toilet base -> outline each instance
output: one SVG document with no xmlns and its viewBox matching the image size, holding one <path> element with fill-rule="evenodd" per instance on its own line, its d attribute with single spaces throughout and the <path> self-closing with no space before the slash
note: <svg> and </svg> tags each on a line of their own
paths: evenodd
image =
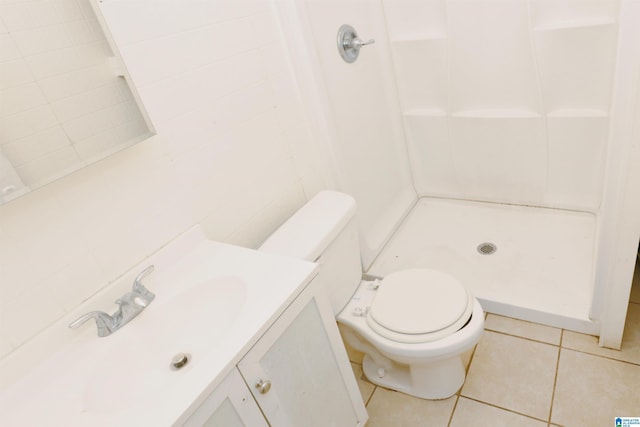
<svg viewBox="0 0 640 427">
<path fill-rule="evenodd" d="M 420 398 L 432 400 L 445 399 L 455 394 L 464 384 L 466 373 L 462 355 L 425 364 L 406 365 L 393 362 L 390 369 L 381 367 L 366 353 L 363 360 L 363 371 L 367 379 L 374 384 Z"/>
</svg>

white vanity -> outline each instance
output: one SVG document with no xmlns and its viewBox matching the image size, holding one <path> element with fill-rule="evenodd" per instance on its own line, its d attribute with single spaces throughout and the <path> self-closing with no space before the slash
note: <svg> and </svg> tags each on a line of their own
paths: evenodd
<svg viewBox="0 0 640 427">
<path fill-rule="evenodd" d="M 143 426 L 177 425 L 200 426 L 363 426 L 368 418 L 324 290 L 316 277 L 318 265 L 206 240 L 196 228 L 135 268 L 130 273 L 0 363 L 0 425 L 79 426 L 120 425 Z M 130 285 L 131 278 L 152 262 L 157 270 L 145 280 L 145 286 L 156 294 L 155 300 L 136 318 L 110 336 L 98 338 L 93 323 L 76 330 L 67 329 L 68 322 L 89 310 L 109 310 L 117 296 Z M 181 361 L 180 354 L 189 354 Z"/>
<path fill-rule="evenodd" d="M 222 426 L 226 427 L 245 426 L 363 426 L 366 417 L 359 394 L 353 395 L 351 366 L 336 354 L 342 351 L 340 337 L 335 334 L 335 321 L 316 281 L 312 281 L 307 287 L 240 361 L 224 380 L 205 400 L 186 421 L 185 426 Z"/>
</svg>

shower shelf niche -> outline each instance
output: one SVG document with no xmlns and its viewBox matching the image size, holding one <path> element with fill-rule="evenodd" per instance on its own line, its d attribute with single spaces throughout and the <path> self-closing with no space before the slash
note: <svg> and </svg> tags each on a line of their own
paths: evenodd
<svg viewBox="0 0 640 427">
<path fill-rule="evenodd" d="M 616 19 L 609 17 L 602 17 L 600 18 L 596 18 L 580 20 L 553 23 L 541 24 L 534 27 L 534 31 L 557 31 L 578 29 L 612 25 L 616 24 Z"/>
<path fill-rule="evenodd" d="M 463 109 L 455 112 L 451 114 L 452 117 L 467 118 L 502 118 L 506 119 L 513 118 L 538 118 L 542 115 L 534 111 L 523 109 Z"/>
<path fill-rule="evenodd" d="M 597 118 L 608 117 L 608 112 L 604 110 L 598 109 L 579 109 L 577 108 L 573 109 L 567 108 L 565 109 L 558 109 L 550 111 L 547 115 L 549 117 L 557 117 L 559 118 L 564 117 L 569 118 L 576 117 L 593 118 Z"/>
<path fill-rule="evenodd" d="M 543 114 L 530 110 L 516 109 L 472 109 L 460 110 L 449 114 L 444 109 L 436 108 L 424 108 L 422 109 L 412 109 L 404 111 L 402 116 L 409 117 L 445 117 L 449 116 L 457 118 L 486 118 L 490 119 L 495 118 L 497 119 L 502 118 L 506 119 L 513 118 L 538 118 L 543 117 Z M 546 113 L 546 117 L 557 118 L 605 118 L 609 116 L 607 111 L 600 109 L 572 108 L 566 108 L 562 109 L 556 109 Z"/>
</svg>

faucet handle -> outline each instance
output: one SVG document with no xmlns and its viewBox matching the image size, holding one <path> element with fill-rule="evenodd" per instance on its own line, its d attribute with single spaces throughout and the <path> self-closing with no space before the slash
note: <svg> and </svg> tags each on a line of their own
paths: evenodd
<svg viewBox="0 0 640 427">
<path fill-rule="evenodd" d="M 98 336 L 103 337 L 109 335 L 126 324 L 137 315 L 153 301 L 155 295 L 144 287 L 140 281 L 154 271 L 154 266 L 151 265 L 145 269 L 135 278 L 132 293 L 131 291 L 114 301 L 118 306 L 118 310 L 111 315 L 100 311 L 93 311 L 82 316 L 69 324 L 69 328 L 76 328 L 90 319 L 94 319 L 98 329 Z"/>
<path fill-rule="evenodd" d="M 155 267 L 154 265 L 149 265 L 148 267 L 144 269 L 141 273 L 138 274 L 134 280 L 134 286 L 139 285 L 141 286 L 141 281 L 149 275 L 154 271 Z"/>
<path fill-rule="evenodd" d="M 68 325 L 68 327 L 73 329 L 77 328 L 88 320 L 93 319 L 95 320 L 98 332 L 98 336 L 103 337 L 111 334 L 113 330 L 114 324 L 114 320 L 111 316 L 106 313 L 99 311 L 93 311 L 83 315 Z"/>
<path fill-rule="evenodd" d="M 149 301 L 156 296 L 152 293 L 142 285 L 142 280 L 152 273 L 156 267 L 153 265 L 151 265 L 146 268 L 140 273 L 138 274 L 134 280 L 133 287 L 133 292 L 146 297 L 149 298 Z"/>
</svg>

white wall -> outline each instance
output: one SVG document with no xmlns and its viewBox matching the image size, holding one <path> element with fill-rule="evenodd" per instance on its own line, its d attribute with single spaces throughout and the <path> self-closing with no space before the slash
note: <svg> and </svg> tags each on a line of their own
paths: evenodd
<svg viewBox="0 0 640 427">
<path fill-rule="evenodd" d="M 582 210 L 596 212 L 600 206 L 604 174 L 617 37 L 619 0 L 382 0 L 390 38 L 392 54 L 416 188 L 419 194 Z"/>
<path fill-rule="evenodd" d="M 596 265 L 596 285 L 590 316 L 602 321 L 600 344 L 607 347 L 620 348 L 622 340 L 640 233 L 640 42 L 640 28 L 637 24 L 640 19 L 640 3 L 635 0 L 622 0 L 620 23 L 620 40 L 614 91 L 611 139 L 608 156 L 608 167 L 601 210 L 598 216 L 598 231 Z"/>
<path fill-rule="evenodd" d="M 293 39 L 301 37 L 306 49 L 296 51 L 295 58 L 299 63 L 309 61 L 313 69 L 302 84 L 319 87 L 318 98 L 308 101 L 316 104 L 315 110 L 324 115 L 324 126 L 327 130 L 325 149 L 331 152 L 338 172 L 340 188 L 354 197 L 358 205 L 358 220 L 360 228 L 360 246 L 365 269 L 369 266 L 416 200 L 399 108 L 381 3 L 377 1 L 353 0 L 289 0 L 289 9 L 295 9 L 300 24 L 299 33 L 292 29 Z M 375 44 L 364 47 L 355 63 L 344 63 L 338 52 L 336 38 L 340 26 L 347 23 L 352 25 L 363 39 L 375 38 Z M 294 40 L 291 44 L 294 50 L 298 41 Z"/>
<path fill-rule="evenodd" d="M 324 185 L 328 170 L 317 166 L 309 154 L 310 135 L 294 80 L 290 74 L 277 22 L 268 0 L 222 0 L 218 1 L 170 0 L 155 2 L 128 0 L 103 0 L 102 9 L 158 134 L 150 139 L 10 203 L 0 207 L 0 355 L 7 354 L 194 224 L 201 224 L 210 238 L 255 247 L 277 226 Z"/>
<path fill-rule="evenodd" d="M 113 55 L 88 0 L 6 0 L 0 3 L 0 66 L 0 149 L 11 163 L 24 184 L 31 188 L 36 188 L 128 145 L 150 132 L 124 79 L 116 75 L 108 60 Z M 0 180 L 0 190 L 13 182 Z"/>
</svg>

